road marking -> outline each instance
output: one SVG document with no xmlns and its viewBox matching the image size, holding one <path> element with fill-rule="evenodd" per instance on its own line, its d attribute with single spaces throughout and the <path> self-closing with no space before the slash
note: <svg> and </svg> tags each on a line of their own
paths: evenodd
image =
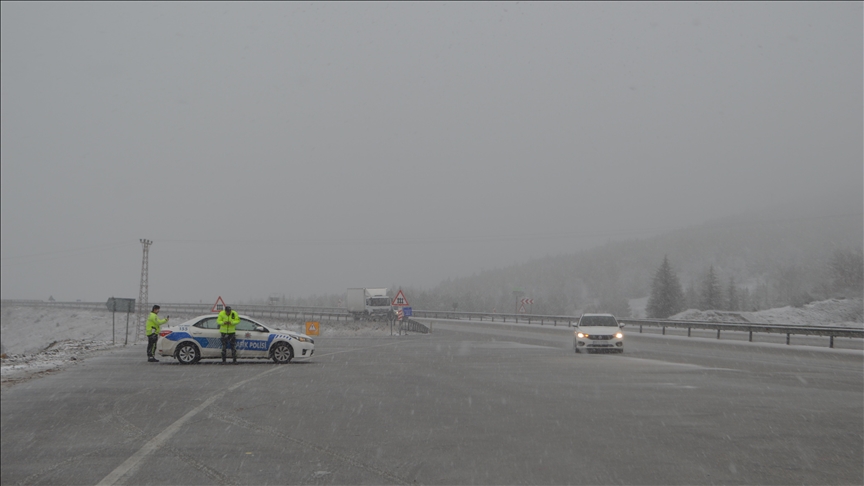
<svg viewBox="0 0 864 486">
<path fill-rule="evenodd" d="M 165 444 L 183 425 L 200 412 L 205 409 L 228 392 L 232 391 L 249 382 L 276 371 L 287 369 L 287 367 L 277 365 L 273 368 L 239 382 L 214 395 L 170 425 L 149 441 L 119 466 L 99 482 L 97 486 L 115 485 L 119 480 L 138 466 L 146 457 Z M 322 357 L 352 351 L 358 351 L 377 347 L 393 345 L 410 341 L 396 341 L 396 342 L 356 349 L 338 351 L 317 356 Z"/>
</svg>

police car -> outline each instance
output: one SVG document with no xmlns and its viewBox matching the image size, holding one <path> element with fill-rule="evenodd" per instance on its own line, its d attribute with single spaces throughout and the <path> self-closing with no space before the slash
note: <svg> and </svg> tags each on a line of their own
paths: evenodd
<svg viewBox="0 0 864 486">
<path fill-rule="evenodd" d="M 248 358 L 271 359 L 278 364 L 288 363 L 294 358 L 309 358 L 314 352 L 314 340 L 307 335 L 264 325 L 246 316 L 240 315 L 240 321 L 236 327 L 236 349 L 238 358 Z M 198 316 L 178 325 L 162 327 L 157 344 L 157 353 L 161 356 L 168 356 L 176 358 L 180 364 L 193 364 L 202 359 L 221 358 L 221 336 L 216 314 Z M 231 352 L 229 347 L 226 354 L 230 358 Z"/>
</svg>

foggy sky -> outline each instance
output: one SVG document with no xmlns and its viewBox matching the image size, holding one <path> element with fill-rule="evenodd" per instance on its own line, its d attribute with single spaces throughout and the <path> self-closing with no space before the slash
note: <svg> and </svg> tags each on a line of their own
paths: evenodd
<svg viewBox="0 0 864 486">
<path fill-rule="evenodd" d="M 613 238 L 643 236 L 802 197 L 863 191 L 862 3 L 288 3 L 2 2 L 2 287 L 2 298 L 100 301 L 110 296 L 137 298 L 142 256 L 140 238 L 150 238 L 149 302 L 214 301 L 219 294 L 227 300 L 343 292 L 346 287 L 422 286 L 543 256 L 573 252 Z"/>
</svg>

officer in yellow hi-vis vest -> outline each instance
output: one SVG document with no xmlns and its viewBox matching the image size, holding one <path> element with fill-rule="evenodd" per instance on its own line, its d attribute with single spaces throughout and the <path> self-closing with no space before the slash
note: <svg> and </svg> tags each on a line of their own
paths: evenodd
<svg viewBox="0 0 864 486">
<path fill-rule="evenodd" d="M 229 344 L 231 348 L 233 364 L 237 364 L 236 355 L 236 342 L 235 329 L 240 320 L 236 312 L 234 312 L 230 306 L 226 306 L 218 315 L 217 322 L 219 324 L 221 336 L 221 351 L 222 363 L 226 364 L 226 352 Z"/>
<path fill-rule="evenodd" d="M 147 350 L 148 362 L 158 362 L 159 360 L 155 358 L 155 353 L 160 331 L 160 326 L 168 321 L 170 317 L 166 317 L 165 319 L 161 319 L 157 316 L 160 310 L 160 305 L 153 305 L 152 310 L 146 322 L 146 333 L 148 341 Z"/>
</svg>

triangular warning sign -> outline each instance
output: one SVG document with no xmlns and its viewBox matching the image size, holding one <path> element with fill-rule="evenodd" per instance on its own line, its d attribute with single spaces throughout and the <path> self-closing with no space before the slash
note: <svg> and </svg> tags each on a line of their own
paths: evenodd
<svg viewBox="0 0 864 486">
<path fill-rule="evenodd" d="M 318 321 L 307 321 L 305 324 L 306 331 L 305 334 L 312 336 L 318 336 L 319 334 L 320 325 Z"/>
<path fill-rule="evenodd" d="M 404 307 L 405 306 L 410 306 L 404 294 L 401 289 L 400 289 L 392 301 L 391 305 L 394 306 Z"/>
<path fill-rule="evenodd" d="M 212 308 L 211 307 L 211 312 L 219 312 L 225 308 L 225 304 L 221 296 L 219 296 L 216 302 Z"/>
<path fill-rule="evenodd" d="M 525 303 L 523 302 L 520 307 L 519 312 L 524 314 L 526 312 Z"/>
</svg>

